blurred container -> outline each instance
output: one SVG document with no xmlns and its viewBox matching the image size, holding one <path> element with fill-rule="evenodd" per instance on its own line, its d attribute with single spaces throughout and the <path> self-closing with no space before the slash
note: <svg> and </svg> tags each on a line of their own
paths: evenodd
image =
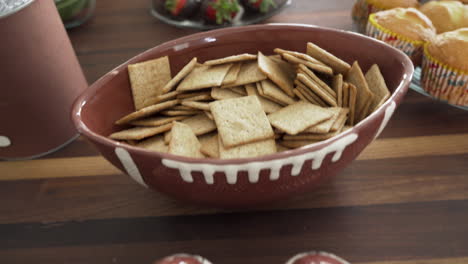
<svg viewBox="0 0 468 264">
<path fill-rule="evenodd" d="M 94 12 L 95 8 L 96 0 L 54 0 L 61 18 L 64 24 L 67 29 L 73 28 L 81 25 L 91 18 Z"/>
<path fill-rule="evenodd" d="M 9 160 L 35 158 L 53 152 L 75 139 L 78 134 L 70 119 L 70 109 L 75 98 L 88 86 L 53 0 L 0 0 L 0 35 L 2 40 L 0 44 L 0 83 L 1 87 L 0 104 L 0 159 Z"/>
</svg>

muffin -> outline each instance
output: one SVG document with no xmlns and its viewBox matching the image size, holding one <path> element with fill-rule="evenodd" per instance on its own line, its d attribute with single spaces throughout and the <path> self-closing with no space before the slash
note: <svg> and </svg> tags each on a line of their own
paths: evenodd
<svg viewBox="0 0 468 264">
<path fill-rule="evenodd" d="M 369 15 L 376 12 L 390 9 L 398 7 L 407 8 L 413 7 L 416 8 L 419 4 L 417 0 L 357 0 L 354 6 L 353 5 L 352 16 L 353 20 L 355 23 L 359 32 L 364 33 L 367 23 Z"/>
<path fill-rule="evenodd" d="M 459 1 L 431 1 L 421 6 L 419 10 L 427 16 L 431 20 L 437 31 L 437 33 L 441 33 L 458 29 L 464 27 L 468 27 L 468 7 Z"/>
<path fill-rule="evenodd" d="M 392 46 L 399 49 L 409 56 L 415 65 L 419 65 L 421 60 L 423 45 L 434 37 L 436 33 L 435 29 L 430 20 L 421 12 L 414 8 L 395 8 L 388 10 L 378 12 L 370 15 L 366 31 L 367 35 L 383 41 Z"/>
<path fill-rule="evenodd" d="M 468 28 L 463 28 L 457 30 L 443 33 L 438 35 L 430 42 L 424 45 L 424 51 L 422 67 L 421 85 L 424 90 L 436 98 L 447 101 L 452 104 L 464 106 L 468 106 Z"/>
</svg>

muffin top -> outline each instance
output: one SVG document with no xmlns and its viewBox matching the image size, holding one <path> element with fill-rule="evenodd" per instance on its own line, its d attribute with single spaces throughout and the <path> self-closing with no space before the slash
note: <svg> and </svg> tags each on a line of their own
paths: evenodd
<svg viewBox="0 0 468 264">
<path fill-rule="evenodd" d="M 390 9 L 394 8 L 399 7 L 407 8 L 412 7 L 416 8 L 419 5 L 418 0 L 367 0 L 368 3 L 373 5 L 381 9 Z"/>
<path fill-rule="evenodd" d="M 443 33 L 436 36 L 431 42 L 427 44 L 427 50 L 430 55 L 437 60 L 453 68 L 466 72 L 468 71 L 468 28 L 462 28 L 457 30 Z"/>
<path fill-rule="evenodd" d="M 435 29 L 432 23 L 429 18 L 415 8 L 395 8 L 392 9 L 375 13 L 373 18 L 376 23 L 382 27 L 392 32 L 407 38 L 413 41 L 428 41 L 432 39 L 435 35 Z"/>
<path fill-rule="evenodd" d="M 464 27 L 468 27 L 468 6 L 464 5 L 458 1 L 431 1 L 421 6 L 419 10 L 422 12 L 431 20 L 437 31 L 437 33 L 441 33 L 454 30 L 460 28 Z"/>
</svg>

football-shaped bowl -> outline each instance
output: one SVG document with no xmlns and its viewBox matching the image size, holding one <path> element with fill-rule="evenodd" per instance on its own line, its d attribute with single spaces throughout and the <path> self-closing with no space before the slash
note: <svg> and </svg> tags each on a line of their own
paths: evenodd
<svg viewBox="0 0 468 264">
<path fill-rule="evenodd" d="M 285 24 L 271 24 L 229 28 L 195 34 L 161 44 L 136 56 L 105 75 L 89 87 L 75 102 L 72 113 L 74 123 L 83 136 L 91 142 L 108 161 L 142 185 L 183 201 L 204 205 L 219 207 L 248 207 L 280 200 L 295 194 L 310 190 L 331 177 L 351 163 L 361 152 L 364 148 L 376 138 L 384 128 L 407 91 L 414 70 L 411 60 L 400 51 L 384 43 L 359 34 L 343 31 L 307 25 Z M 212 59 L 243 53 L 255 53 L 273 54 L 273 48 L 279 48 L 305 52 L 306 42 L 313 42 L 351 64 L 356 59 L 365 72 L 374 63 L 378 64 L 392 96 L 373 113 L 350 129 L 330 139 L 300 148 L 256 158 L 220 160 L 216 159 L 197 159 L 150 151 L 113 140 L 106 137 L 122 128 L 113 124 L 118 119 L 134 110 L 127 65 L 169 55 L 172 73 L 176 73 L 195 56 L 201 62 Z"/>
</svg>

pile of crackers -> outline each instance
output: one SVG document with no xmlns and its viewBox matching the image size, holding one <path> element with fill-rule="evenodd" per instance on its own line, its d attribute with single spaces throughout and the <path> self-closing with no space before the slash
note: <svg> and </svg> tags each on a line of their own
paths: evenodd
<svg viewBox="0 0 468 264">
<path fill-rule="evenodd" d="M 227 159 L 257 157 L 307 145 L 333 137 L 359 122 L 373 112 L 389 98 L 390 94 L 378 66 L 374 64 L 364 75 L 357 61 L 350 65 L 327 51 L 312 43 L 307 43 L 306 53 L 276 48 L 273 55 L 255 54 L 242 54 L 206 61 L 202 65 L 195 57 L 189 62 L 175 75 L 171 75 L 170 62 L 168 56 L 130 65 L 128 69 L 135 111 L 117 120 L 115 124 L 125 126 L 123 130 L 113 133 L 108 137 L 139 147 L 155 151 L 196 158 L 214 158 Z"/>
</svg>

